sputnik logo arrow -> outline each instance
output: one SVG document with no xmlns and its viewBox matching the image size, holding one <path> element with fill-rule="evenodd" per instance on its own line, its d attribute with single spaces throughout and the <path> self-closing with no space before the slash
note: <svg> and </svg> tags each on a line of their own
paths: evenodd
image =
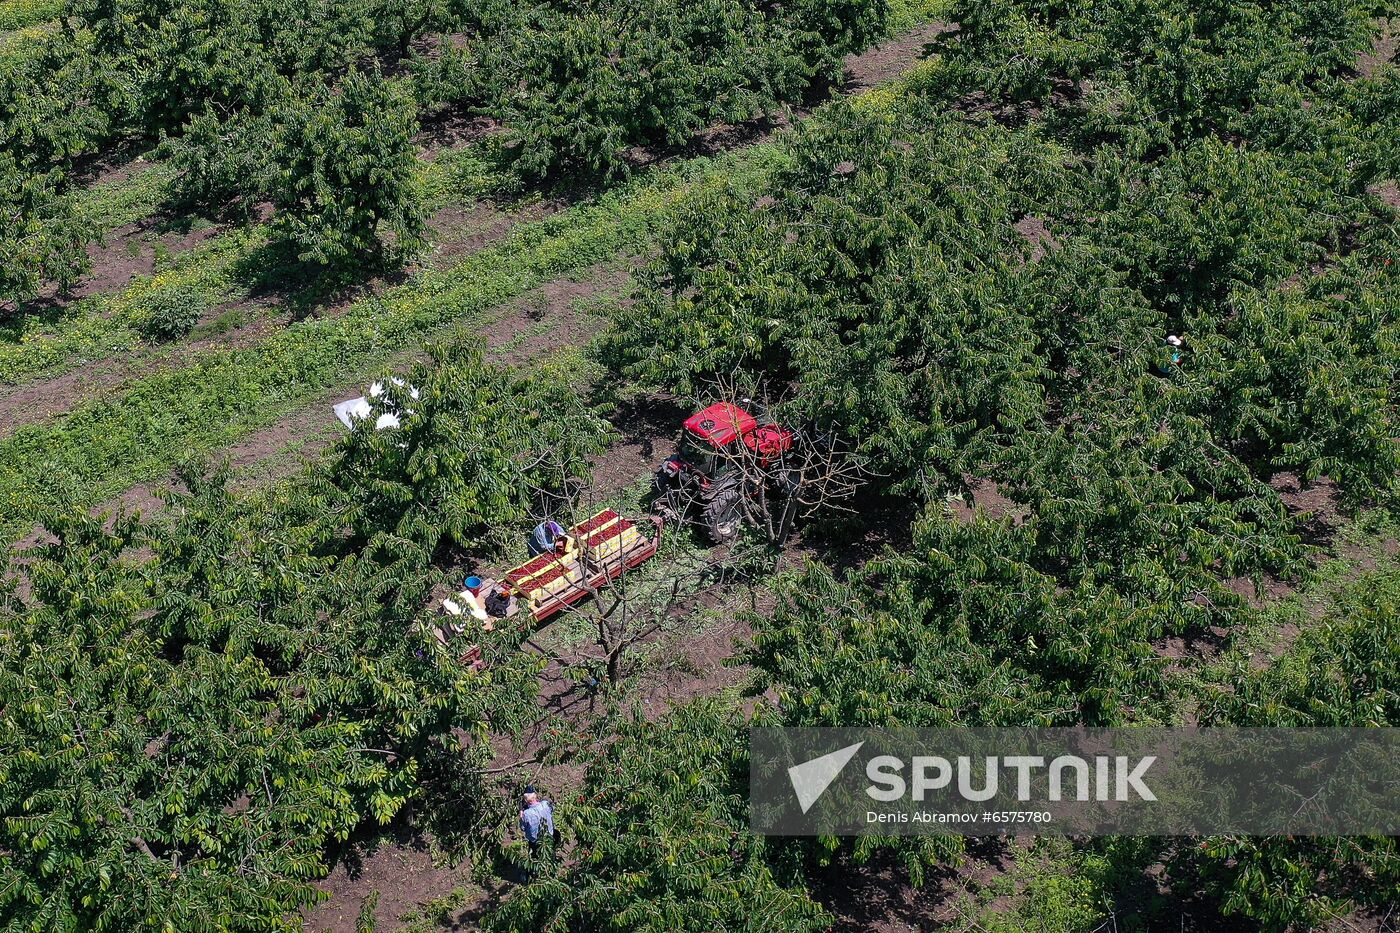
<svg viewBox="0 0 1400 933">
<path fill-rule="evenodd" d="M 788 773 L 803 814 L 807 813 L 865 742 L 860 742 L 789 768 Z"/>
</svg>

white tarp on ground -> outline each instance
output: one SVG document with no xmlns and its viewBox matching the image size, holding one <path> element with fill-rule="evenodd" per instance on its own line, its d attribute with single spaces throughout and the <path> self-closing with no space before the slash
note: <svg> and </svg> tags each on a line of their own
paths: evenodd
<svg viewBox="0 0 1400 933">
<path fill-rule="evenodd" d="M 332 406 L 336 416 L 347 429 L 353 428 L 355 422 L 368 417 L 372 411 L 370 399 L 379 397 L 384 391 L 384 385 L 376 380 L 369 388 L 368 397 L 363 396 L 347 400 Z M 395 412 L 386 411 L 376 419 L 376 430 L 400 427 L 400 418 Z M 395 376 L 391 381 L 396 386 L 404 387 L 404 380 Z M 419 395 L 417 388 L 409 387 L 410 398 L 417 399 Z"/>
</svg>

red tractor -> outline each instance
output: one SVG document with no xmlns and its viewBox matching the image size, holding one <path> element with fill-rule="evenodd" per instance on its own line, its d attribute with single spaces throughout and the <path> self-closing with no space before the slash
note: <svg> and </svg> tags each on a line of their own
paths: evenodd
<svg viewBox="0 0 1400 933">
<path fill-rule="evenodd" d="M 696 520 L 716 544 L 735 538 L 743 521 L 755 514 L 755 501 L 771 508 L 776 502 L 785 502 L 773 537 L 781 539 L 786 534 L 797 487 L 796 473 L 785 461 L 794 444 L 794 433 L 773 423 L 760 425 L 754 416 L 733 403 L 715 403 L 685 420 L 676 454 L 664 460 L 654 474 L 655 511 L 667 520 Z"/>
</svg>

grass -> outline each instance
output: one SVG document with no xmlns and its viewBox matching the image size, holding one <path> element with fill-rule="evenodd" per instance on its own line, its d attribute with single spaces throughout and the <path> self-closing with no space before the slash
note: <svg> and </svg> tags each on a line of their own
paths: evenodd
<svg viewBox="0 0 1400 933">
<path fill-rule="evenodd" d="M 952 6 L 951 0 L 893 0 L 889 5 L 889 17 L 886 30 L 887 35 L 893 37 L 901 35 L 924 23 L 946 17 Z"/>
<path fill-rule="evenodd" d="M 1105 860 L 1094 854 L 1076 850 L 1068 839 L 1044 837 L 1029 842 L 1008 845 L 1011 866 L 982 885 L 970 885 L 967 891 L 949 902 L 955 916 L 946 923 L 945 929 L 959 933 L 1106 933 L 1116 928 L 1107 914 L 1103 878 L 1110 871 Z"/>
<path fill-rule="evenodd" d="M 0 0 L 0 31 L 17 30 L 39 25 L 55 19 L 59 16 L 63 8 L 63 0 Z"/>
<path fill-rule="evenodd" d="M 222 312 L 206 323 L 198 325 L 191 331 L 190 336 L 191 340 L 205 339 L 216 336 L 220 336 L 241 328 L 250 322 L 249 312 L 245 309 L 239 308 L 231 308 Z"/>
<path fill-rule="evenodd" d="M 427 270 L 407 284 L 357 302 L 338 318 L 304 320 L 278 332 L 256 347 L 210 352 L 183 369 L 158 373 L 137 382 L 122 396 L 89 404 L 51 423 L 20 428 L 0 445 L 0 528 L 7 534 L 26 528 L 47 509 L 62 505 L 91 506 L 138 482 L 158 477 L 189 452 L 224 446 L 351 379 L 377 368 L 421 335 L 450 323 L 486 323 L 501 305 L 552 278 L 643 248 L 696 193 L 725 184 L 755 183 L 778 153 L 769 145 L 716 159 L 697 159 L 641 178 L 597 200 L 516 229 L 504 242 L 473 255 L 448 271 Z"/>
<path fill-rule="evenodd" d="M 164 161 L 152 161 L 152 154 L 147 154 L 135 157 L 139 167 L 125 177 L 97 183 L 74 193 L 74 212 L 91 222 L 104 232 L 150 217 L 158 212 L 168 197 L 168 185 L 175 175 L 174 169 Z"/>
<path fill-rule="evenodd" d="M 438 930 L 455 928 L 457 918 L 467 905 L 483 897 L 486 892 L 474 885 L 456 886 L 452 891 L 431 900 L 400 917 L 400 933 L 433 933 Z"/>
<path fill-rule="evenodd" d="M 195 248 L 170 259 L 168 267 L 138 278 L 120 291 L 83 299 L 57 311 L 14 317 L 0 325 L 0 381 L 18 383 L 76 368 L 98 358 L 128 351 L 141 342 L 140 324 L 149 312 L 152 299 L 164 291 L 176 289 L 196 292 L 210 306 L 248 296 L 251 285 L 239 277 L 237 265 L 267 246 L 266 231 L 254 228 L 217 236 Z"/>
</svg>

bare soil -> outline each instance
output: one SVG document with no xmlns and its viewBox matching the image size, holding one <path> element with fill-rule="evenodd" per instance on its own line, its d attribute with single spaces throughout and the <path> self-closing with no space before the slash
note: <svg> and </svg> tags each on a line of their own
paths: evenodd
<svg viewBox="0 0 1400 933">
<path fill-rule="evenodd" d="M 1386 180 L 1370 187 L 1368 191 L 1380 199 L 1391 208 L 1400 211 L 1400 187 L 1395 180 Z"/>
<path fill-rule="evenodd" d="M 1370 51 L 1359 55 L 1356 66 L 1357 73 L 1364 78 L 1373 77 L 1381 68 L 1394 60 L 1400 44 L 1400 28 L 1395 20 L 1383 21 L 1380 31 L 1373 39 Z"/>
<path fill-rule="evenodd" d="M 674 453 L 678 427 L 691 412 L 684 402 L 673 397 L 648 395 L 622 404 L 612 420 L 620 435 L 619 440 L 593 462 L 593 485 L 600 497 L 606 498 L 616 494 L 655 469 L 660 462 Z"/>
<path fill-rule="evenodd" d="M 452 205 L 439 209 L 427 222 L 429 237 L 436 247 L 428 263 L 433 267 L 444 268 L 501 240 L 518 225 L 543 219 L 567 207 L 567 203 L 559 200 L 542 200 L 525 206 L 516 207 L 507 212 L 491 202 L 483 202 L 473 205 Z"/>
<path fill-rule="evenodd" d="M 1340 503 L 1340 492 L 1334 481 L 1327 477 L 1321 477 L 1311 482 L 1305 482 L 1296 474 L 1289 472 L 1280 472 L 1271 477 L 1270 485 L 1278 494 L 1291 513 L 1301 522 L 1304 539 L 1309 543 L 1325 547 L 1331 543 L 1336 531 L 1344 520 Z"/>
<path fill-rule="evenodd" d="M 1049 232 L 1046 222 L 1043 218 L 1028 215 L 1017 222 L 1014 226 L 1018 233 L 1022 235 L 1030 245 L 1032 250 L 1028 261 L 1032 263 L 1038 262 L 1048 251 L 1058 249 L 1060 245 Z"/>
<path fill-rule="evenodd" d="M 965 522 L 971 522 L 979 509 L 990 518 L 997 519 L 1009 515 L 1016 524 L 1022 522 L 1028 513 L 1026 507 L 1002 493 L 996 481 L 986 478 L 964 477 L 972 492 L 972 502 L 959 498 L 949 500 L 948 506 L 956 519 Z"/>
<path fill-rule="evenodd" d="M 124 287 L 137 275 L 151 275 L 155 270 L 158 249 L 171 257 L 194 248 L 226 231 L 226 226 L 215 224 L 196 227 L 173 224 L 168 218 L 157 216 L 115 229 L 106 235 L 105 242 L 88 248 L 93 268 L 74 294 L 80 297 L 104 293 Z"/>
<path fill-rule="evenodd" d="M 440 152 L 457 148 L 480 140 L 501 130 L 500 124 L 491 118 L 447 110 L 426 116 L 421 122 L 421 130 L 414 140 L 420 148 L 423 159 L 434 160 Z"/>
<path fill-rule="evenodd" d="M 842 859 L 835 863 L 824 877 L 815 880 L 812 886 L 813 896 L 834 915 L 833 933 L 910 933 L 937 928 L 945 914 L 938 886 L 931 884 L 921 889 L 911 886 L 904 870 L 882 858 L 863 865 Z"/>
<path fill-rule="evenodd" d="M 327 878 L 316 884 L 319 889 L 329 894 L 329 899 L 305 913 L 306 929 L 312 933 L 354 933 L 365 899 L 377 891 L 379 899 L 373 914 L 381 929 L 395 929 L 401 918 L 415 908 L 457 888 L 471 885 L 470 868 L 466 865 L 451 866 L 435 864 L 426 841 L 401 833 L 399 841 L 384 840 L 366 852 L 340 859 Z"/>
<path fill-rule="evenodd" d="M 923 24 L 904 35 L 886 40 L 859 54 L 846 58 L 846 82 L 843 88 L 844 93 L 858 93 L 899 78 L 919 61 L 932 55 L 939 36 L 956 30 L 957 26 L 944 22 L 934 21 Z"/>
</svg>

